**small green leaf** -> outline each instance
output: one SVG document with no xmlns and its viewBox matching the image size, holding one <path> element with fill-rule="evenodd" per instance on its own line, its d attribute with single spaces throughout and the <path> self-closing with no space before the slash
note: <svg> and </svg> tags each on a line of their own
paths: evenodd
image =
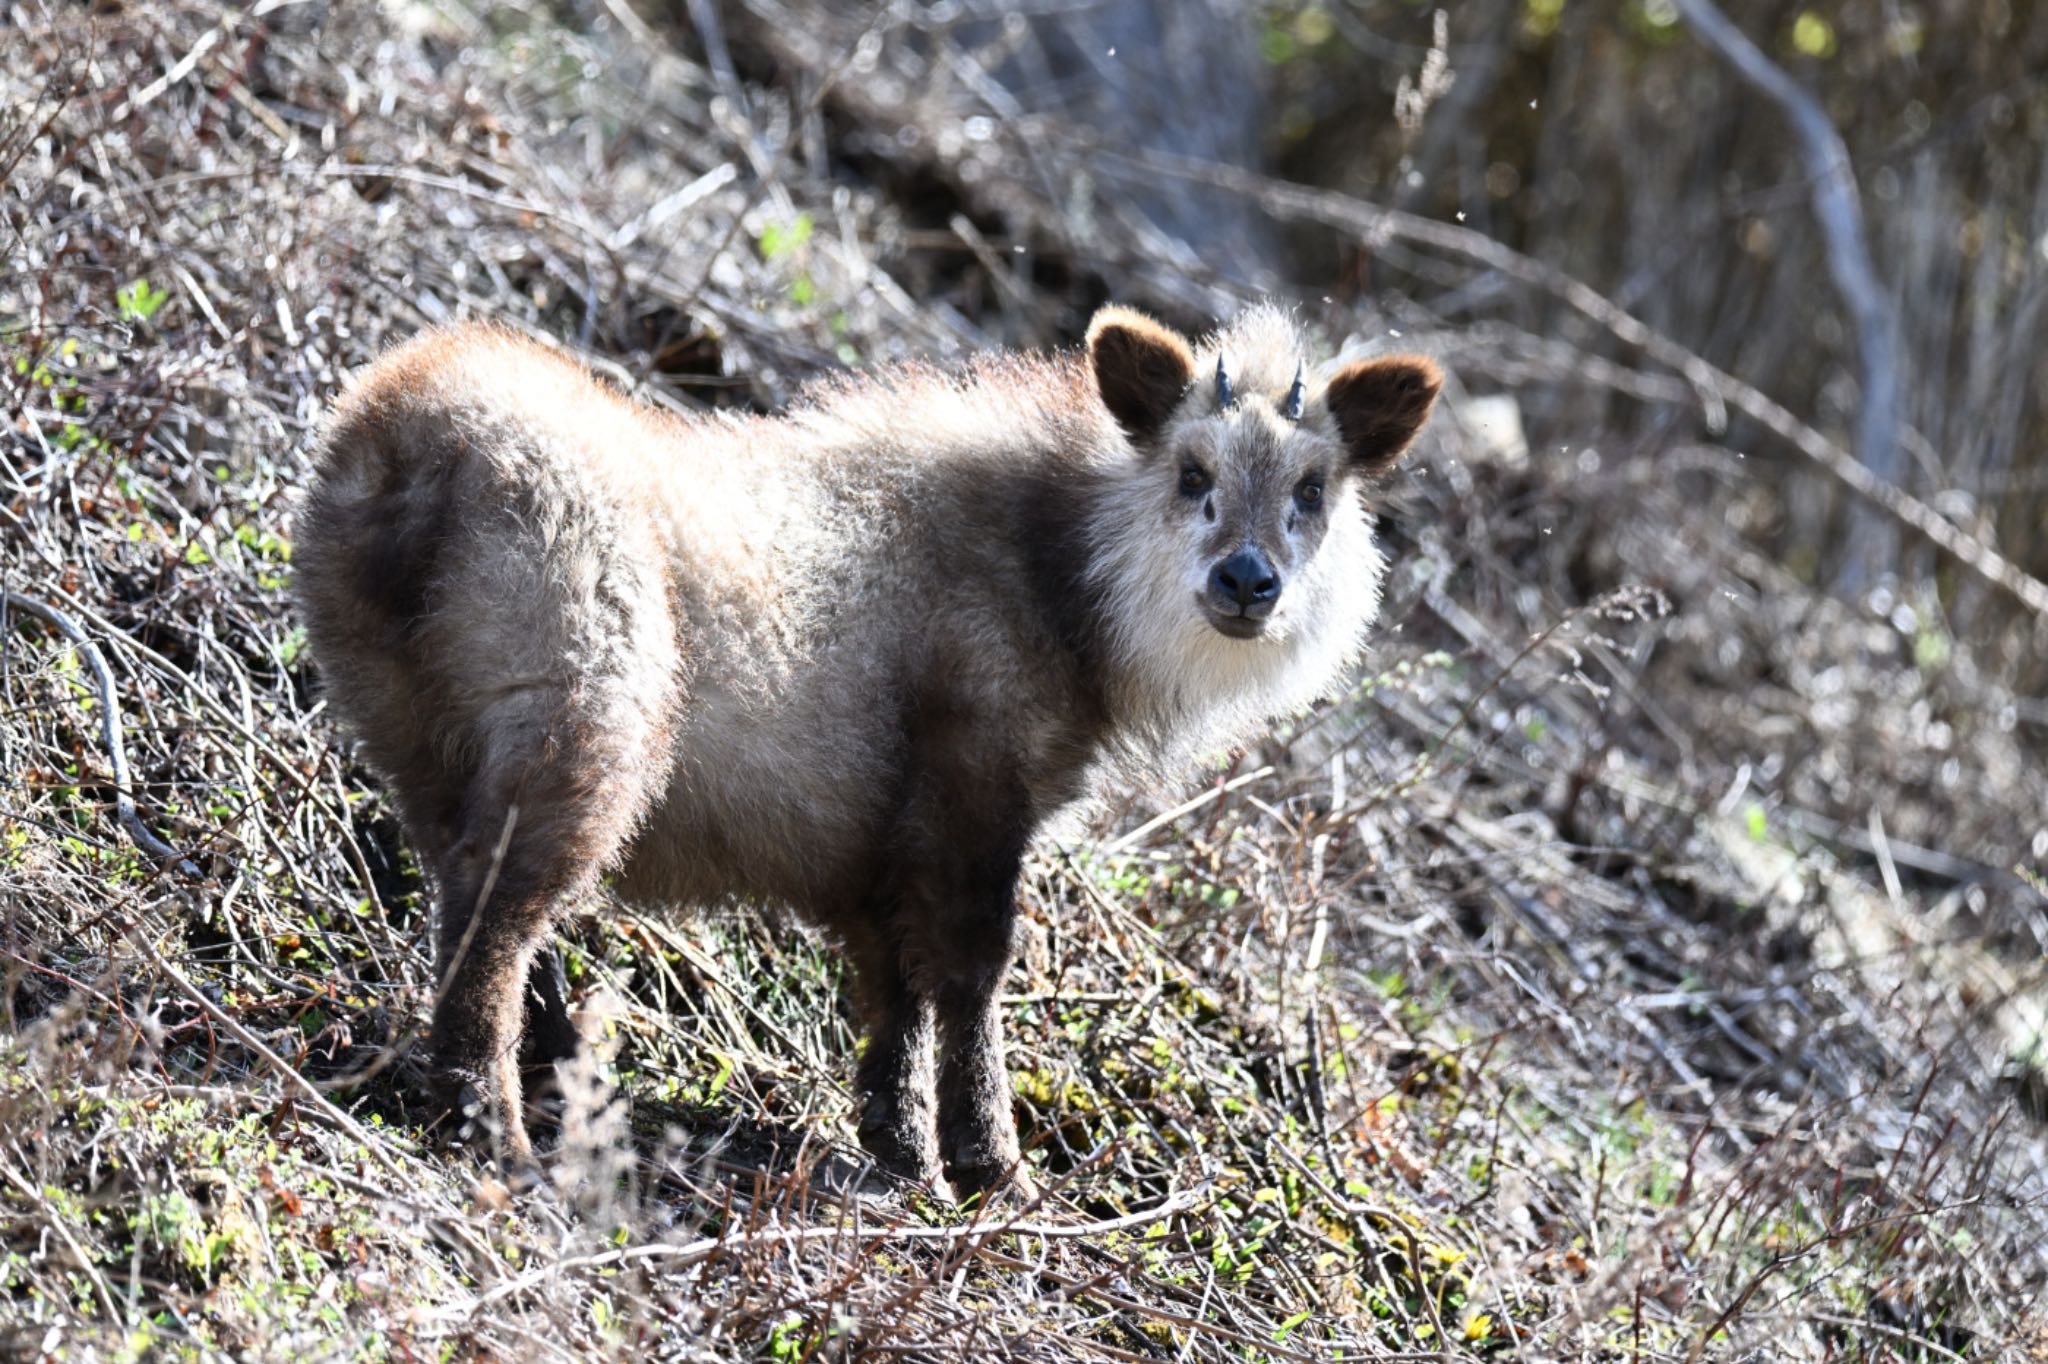
<svg viewBox="0 0 2048 1364">
<path fill-rule="evenodd" d="M 769 223 L 762 228 L 759 239 L 759 249 L 764 260 L 774 261 L 797 250 L 810 239 L 814 222 L 808 213 L 799 213 L 789 224 Z"/>
<path fill-rule="evenodd" d="M 168 291 L 151 287 L 147 279 L 137 278 L 116 292 L 117 308 L 124 319 L 148 323 L 168 299 Z"/>
<path fill-rule="evenodd" d="M 1916 666 L 1924 672 L 1938 671 L 1947 664 L 1952 654 L 1952 648 L 1947 636 L 1938 629 L 1923 629 L 1915 635 L 1913 653 Z"/>
</svg>

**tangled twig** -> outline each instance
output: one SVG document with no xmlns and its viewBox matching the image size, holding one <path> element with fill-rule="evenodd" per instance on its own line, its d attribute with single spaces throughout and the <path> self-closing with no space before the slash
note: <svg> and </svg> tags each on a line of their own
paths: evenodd
<svg viewBox="0 0 2048 1364">
<path fill-rule="evenodd" d="M 101 702 L 102 737 L 107 749 L 114 787 L 117 821 L 138 848 L 160 865 L 171 863 L 181 875 L 200 880 L 204 875 L 197 865 L 155 834 L 143 820 L 131 790 L 131 781 L 120 724 L 112 673 L 99 646 L 70 615 L 45 602 L 16 593 L 0 592 L 0 634 L 4 634 L 7 611 L 18 610 L 39 618 L 72 642 L 95 677 Z"/>
</svg>

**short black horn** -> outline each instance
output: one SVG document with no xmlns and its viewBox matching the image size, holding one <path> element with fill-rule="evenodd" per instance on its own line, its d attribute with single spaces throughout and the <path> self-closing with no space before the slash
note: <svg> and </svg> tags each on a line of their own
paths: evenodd
<svg viewBox="0 0 2048 1364">
<path fill-rule="evenodd" d="M 1220 409 L 1226 409 L 1232 406 L 1235 400 L 1230 377 L 1224 356 L 1219 353 L 1216 368 L 1217 401 Z"/>
<path fill-rule="evenodd" d="M 1282 415 L 1292 421 L 1299 422 L 1304 415 L 1305 395 L 1305 362 L 1298 359 L 1296 373 L 1282 409 Z"/>
</svg>

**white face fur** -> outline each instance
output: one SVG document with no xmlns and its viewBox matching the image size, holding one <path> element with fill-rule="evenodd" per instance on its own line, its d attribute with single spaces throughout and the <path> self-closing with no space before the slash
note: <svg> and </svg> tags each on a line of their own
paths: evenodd
<svg viewBox="0 0 2048 1364">
<path fill-rule="evenodd" d="M 1342 678 L 1377 613 L 1385 564 L 1374 537 L 1365 493 L 1372 478 L 1389 466 L 1426 418 L 1438 379 L 1429 361 L 1407 358 L 1349 366 L 1324 382 L 1306 375 L 1298 419 L 1290 414 L 1290 393 L 1301 360 L 1300 339 L 1283 314 L 1257 308 L 1196 351 L 1170 331 L 1124 310 L 1104 310 L 1090 331 L 1091 356 L 1104 399 L 1130 438 L 1130 448 L 1113 455 L 1112 488 L 1092 526 L 1093 573 L 1107 614 L 1125 716 L 1179 747 L 1228 739 L 1325 694 Z M 1220 355 L 1230 379 L 1228 403 L 1214 375 Z"/>
</svg>

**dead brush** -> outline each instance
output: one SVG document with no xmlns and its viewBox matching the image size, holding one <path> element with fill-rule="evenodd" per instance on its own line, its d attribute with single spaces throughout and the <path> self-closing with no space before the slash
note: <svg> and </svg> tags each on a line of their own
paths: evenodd
<svg viewBox="0 0 2048 1364">
<path fill-rule="evenodd" d="M 0 656 L 0 1355 L 296 1357 L 1185 1359 L 1486 1356 L 2001 1358 L 2039 1348 L 2046 1154 L 2028 1097 L 2041 994 L 2043 783 L 2037 705 L 1916 586 L 1852 606 L 1813 593 L 1766 551 L 1775 495 L 1727 451 L 1587 427 L 1537 442 L 1519 467 L 1440 445 L 1383 522 L 1399 558 L 1380 643 L 1346 701 L 1204 769 L 1200 791 L 1134 791 L 1096 827 L 1035 850 L 1020 893 L 1028 942 L 1001 1000 L 1021 1063 L 1016 1096 L 1049 1174 L 1047 1199 L 1004 1226 L 924 1203 L 849 1198 L 852 1023 L 832 953 L 800 931 L 729 915 L 665 926 L 604 905 L 569 928 L 572 993 L 617 995 L 608 1078 L 634 1095 L 631 1143 L 593 1118 L 587 1178 L 565 1193 L 510 1201 L 477 1164 L 430 1148 L 385 1069 L 358 1090 L 326 1091 L 406 1037 L 431 994 L 419 876 L 303 686 L 279 509 L 316 404 L 390 335 L 448 311 L 492 312 L 587 343 L 672 401 L 726 400 L 827 363 L 841 340 L 868 355 L 984 344 L 969 285 L 943 310 L 894 293 L 883 206 L 836 192 L 793 154 L 757 198 L 748 146 L 708 114 L 717 79 L 668 47 L 523 19 L 496 36 L 445 15 L 440 38 L 384 31 L 373 10 L 159 5 L 10 14 L 1 73 L 0 588 L 65 610 L 106 655 L 143 816 L 207 878 L 164 877 L 119 837 L 97 692 L 72 642 L 12 612 Z M 747 243 L 807 212 L 817 230 L 792 253 L 735 252 L 692 304 L 658 230 Z M 1624 374 L 1481 335 L 1560 384 L 1621 382 L 1662 403 L 1671 377 L 1645 360 Z M 1669 613 L 1594 623 L 1582 607 L 1631 582 L 1656 588 Z M 1459 368 L 1462 337 L 1417 306 L 1388 321 Z M 534 53 L 593 62 L 567 108 Z M 167 296 L 146 322 L 121 315 L 117 294 L 138 278 Z M 936 50 L 883 24 L 882 56 L 910 70 Z M 791 299 L 793 253 L 847 323 Z M 1122 296 L 1150 296 L 1144 260 L 1113 262 Z M 656 206 L 695 184 L 689 212 L 662 220 Z"/>
</svg>

